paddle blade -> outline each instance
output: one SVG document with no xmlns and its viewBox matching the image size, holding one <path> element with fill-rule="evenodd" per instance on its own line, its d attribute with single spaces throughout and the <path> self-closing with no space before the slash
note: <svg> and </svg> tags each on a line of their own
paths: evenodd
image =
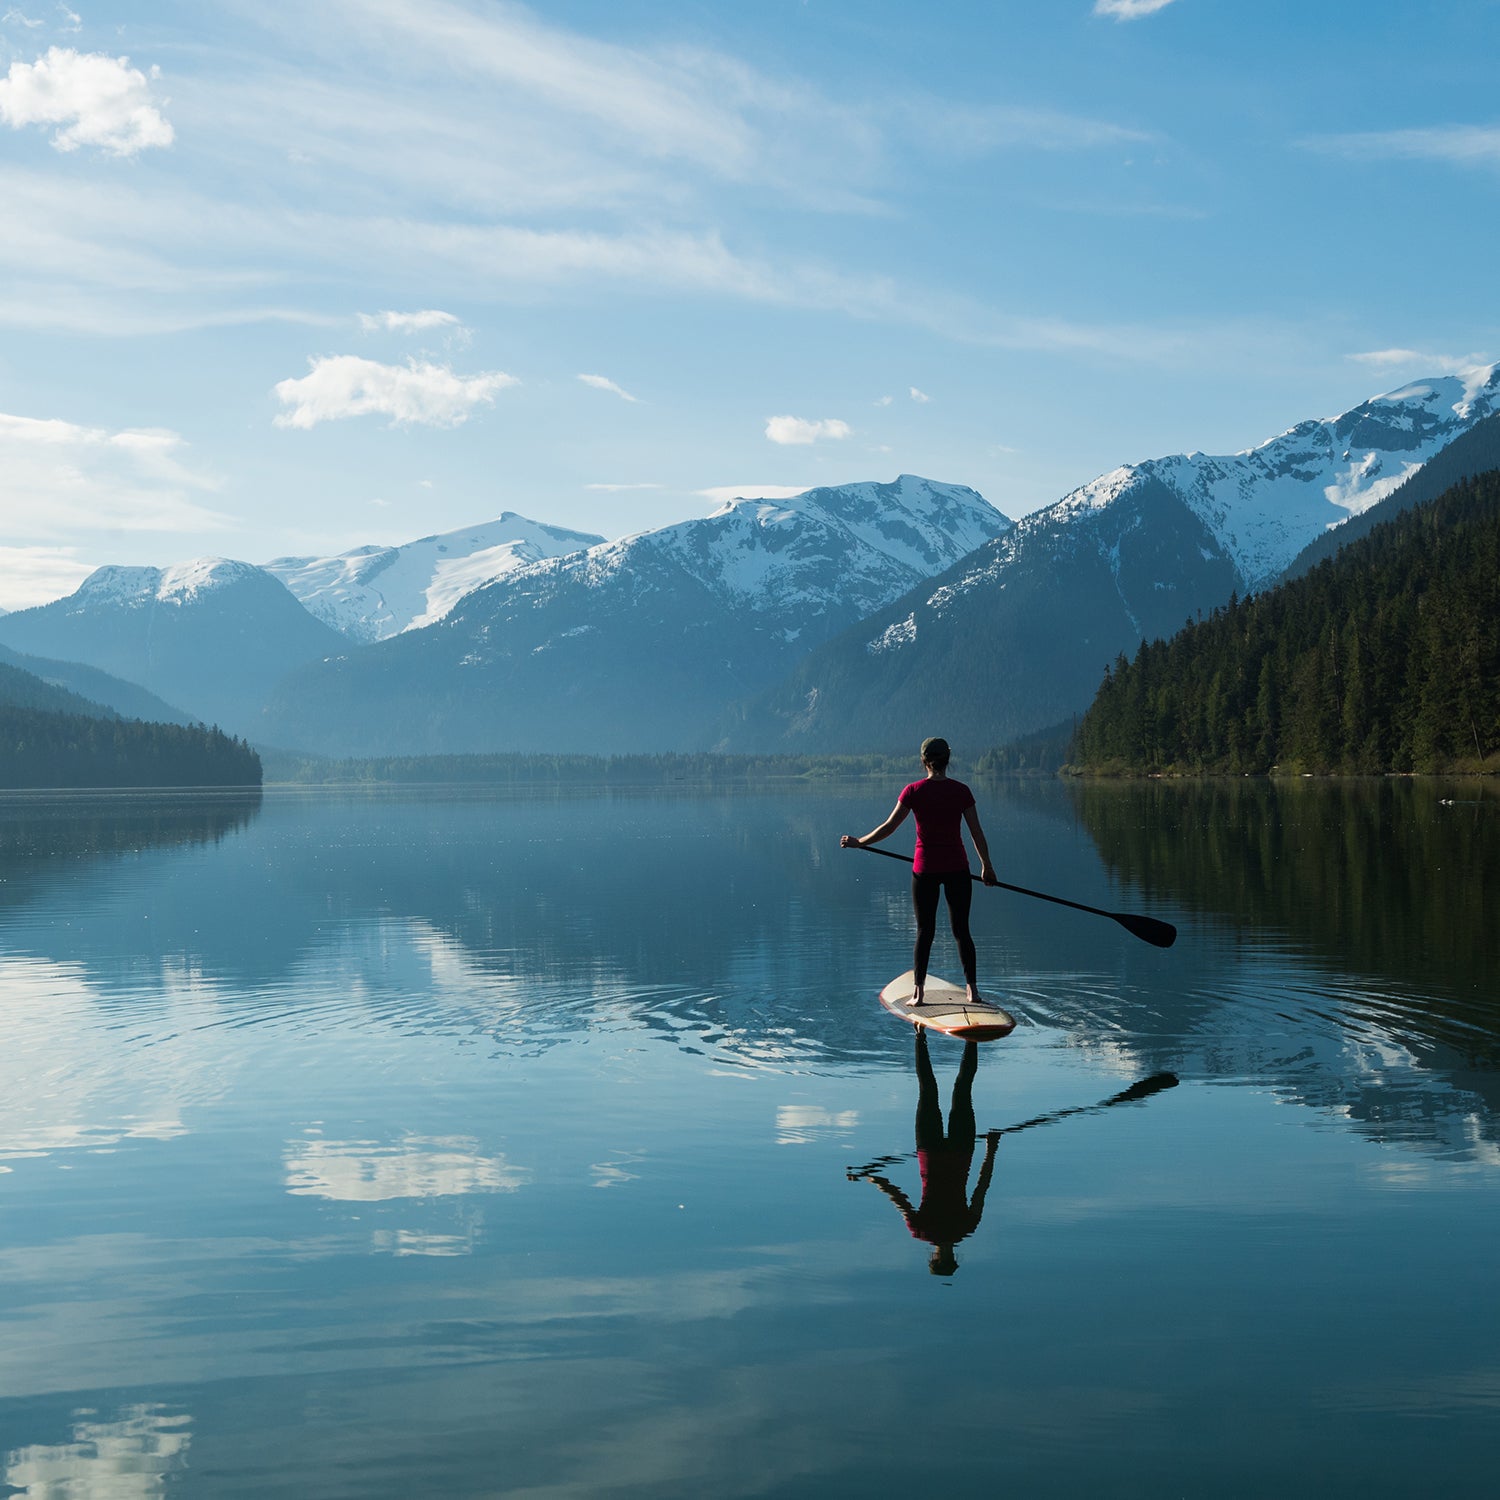
<svg viewBox="0 0 1500 1500">
<path fill-rule="evenodd" d="M 1178 1086 L 1179 1080 L 1175 1074 L 1165 1071 L 1151 1075 L 1133 1084 L 1104 1102 L 1106 1106 L 1143 1100 L 1159 1092 Z"/>
<path fill-rule="evenodd" d="M 1134 936 L 1157 947 L 1169 948 L 1176 942 L 1177 929 L 1171 924 L 1149 917 L 1131 914 L 1113 914 L 1115 920 Z"/>
</svg>

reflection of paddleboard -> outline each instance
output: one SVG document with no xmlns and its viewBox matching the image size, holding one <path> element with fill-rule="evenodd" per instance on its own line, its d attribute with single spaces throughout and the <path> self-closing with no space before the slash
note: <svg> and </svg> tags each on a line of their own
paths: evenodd
<svg viewBox="0 0 1500 1500">
<path fill-rule="evenodd" d="M 911 1007 L 906 1003 L 914 992 L 914 971 L 908 971 L 889 983 L 880 993 L 880 1001 L 889 1012 L 911 1023 L 965 1040 L 982 1041 L 1006 1037 L 1015 1027 L 1016 1019 L 1002 1008 L 989 1002 L 965 1003 L 965 989 L 929 974 L 925 983 L 923 1004 Z"/>
</svg>

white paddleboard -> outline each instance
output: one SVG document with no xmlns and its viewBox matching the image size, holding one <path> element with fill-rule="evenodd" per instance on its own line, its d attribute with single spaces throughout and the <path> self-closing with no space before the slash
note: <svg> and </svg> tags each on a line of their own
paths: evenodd
<svg viewBox="0 0 1500 1500">
<path fill-rule="evenodd" d="M 923 1004 L 915 1007 L 907 1003 L 915 991 L 914 971 L 908 971 L 889 983 L 880 993 L 880 1003 L 892 1014 L 913 1024 L 965 1040 L 982 1041 L 1003 1038 L 1015 1029 L 1016 1019 L 1001 1007 L 989 1002 L 968 1003 L 965 999 L 965 989 L 929 974 L 925 980 Z"/>
</svg>

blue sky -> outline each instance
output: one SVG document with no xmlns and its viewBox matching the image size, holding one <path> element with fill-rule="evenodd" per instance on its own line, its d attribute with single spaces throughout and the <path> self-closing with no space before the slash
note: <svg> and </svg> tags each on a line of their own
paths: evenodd
<svg viewBox="0 0 1500 1500">
<path fill-rule="evenodd" d="M 1015 517 L 1121 463 L 1177 451 L 1235 451 L 1416 377 L 1500 357 L 1491 257 L 1500 191 L 1500 0 L 1413 4 L 1327 0 L 1057 0 L 916 6 L 883 0 L 570 0 L 526 6 L 459 0 L 0 3 L 0 607 L 65 594 L 92 565 L 334 552 L 478 523 L 504 510 L 611 536 L 707 512 L 717 496 L 914 473 L 972 485 Z"/>
</svg>

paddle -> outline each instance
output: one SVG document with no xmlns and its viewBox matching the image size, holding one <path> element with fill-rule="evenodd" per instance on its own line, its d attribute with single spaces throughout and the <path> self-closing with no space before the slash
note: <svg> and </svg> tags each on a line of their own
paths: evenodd
<svg viewBox="0 0 1500 1500">
<path fill-rule="evenodd" d="M 1167 948 L 1175 943 L 1177 931 L 1173 925 L 1150 917 L 1132 914 L 1112 912 L 997 880 L 995 884 L 999 887 L 1020 894 L 1111 919 L 1123 927 L 1134 936 L 1155 946 Z M 914 863 L 913 857 L 865 845 L 852 844 L 848 847 L 910 863 Z"/>
<path fill-rule="evenodd" d="M 1178 1086 L 1179 1080 L 1176 1075 L 1164 1071 L 1150 1076 L 1096 1104 L 1068 1107 L 1037 1116 L 1015 1125 L 976 1133 L 976 1138 L 997 1139 L 1001 1136 L 1052 1124 L 1077 1115 L 1097 1113 L 1117 1105 L 1143 1101 L 1160 1092 Z M 857 1170 L 845 1170 L 850 1181 L 875 1175 L 878 1168 L 893 1167 L 913 1158 L 916 1152 L 880 1156 Z"/>
</svg>

